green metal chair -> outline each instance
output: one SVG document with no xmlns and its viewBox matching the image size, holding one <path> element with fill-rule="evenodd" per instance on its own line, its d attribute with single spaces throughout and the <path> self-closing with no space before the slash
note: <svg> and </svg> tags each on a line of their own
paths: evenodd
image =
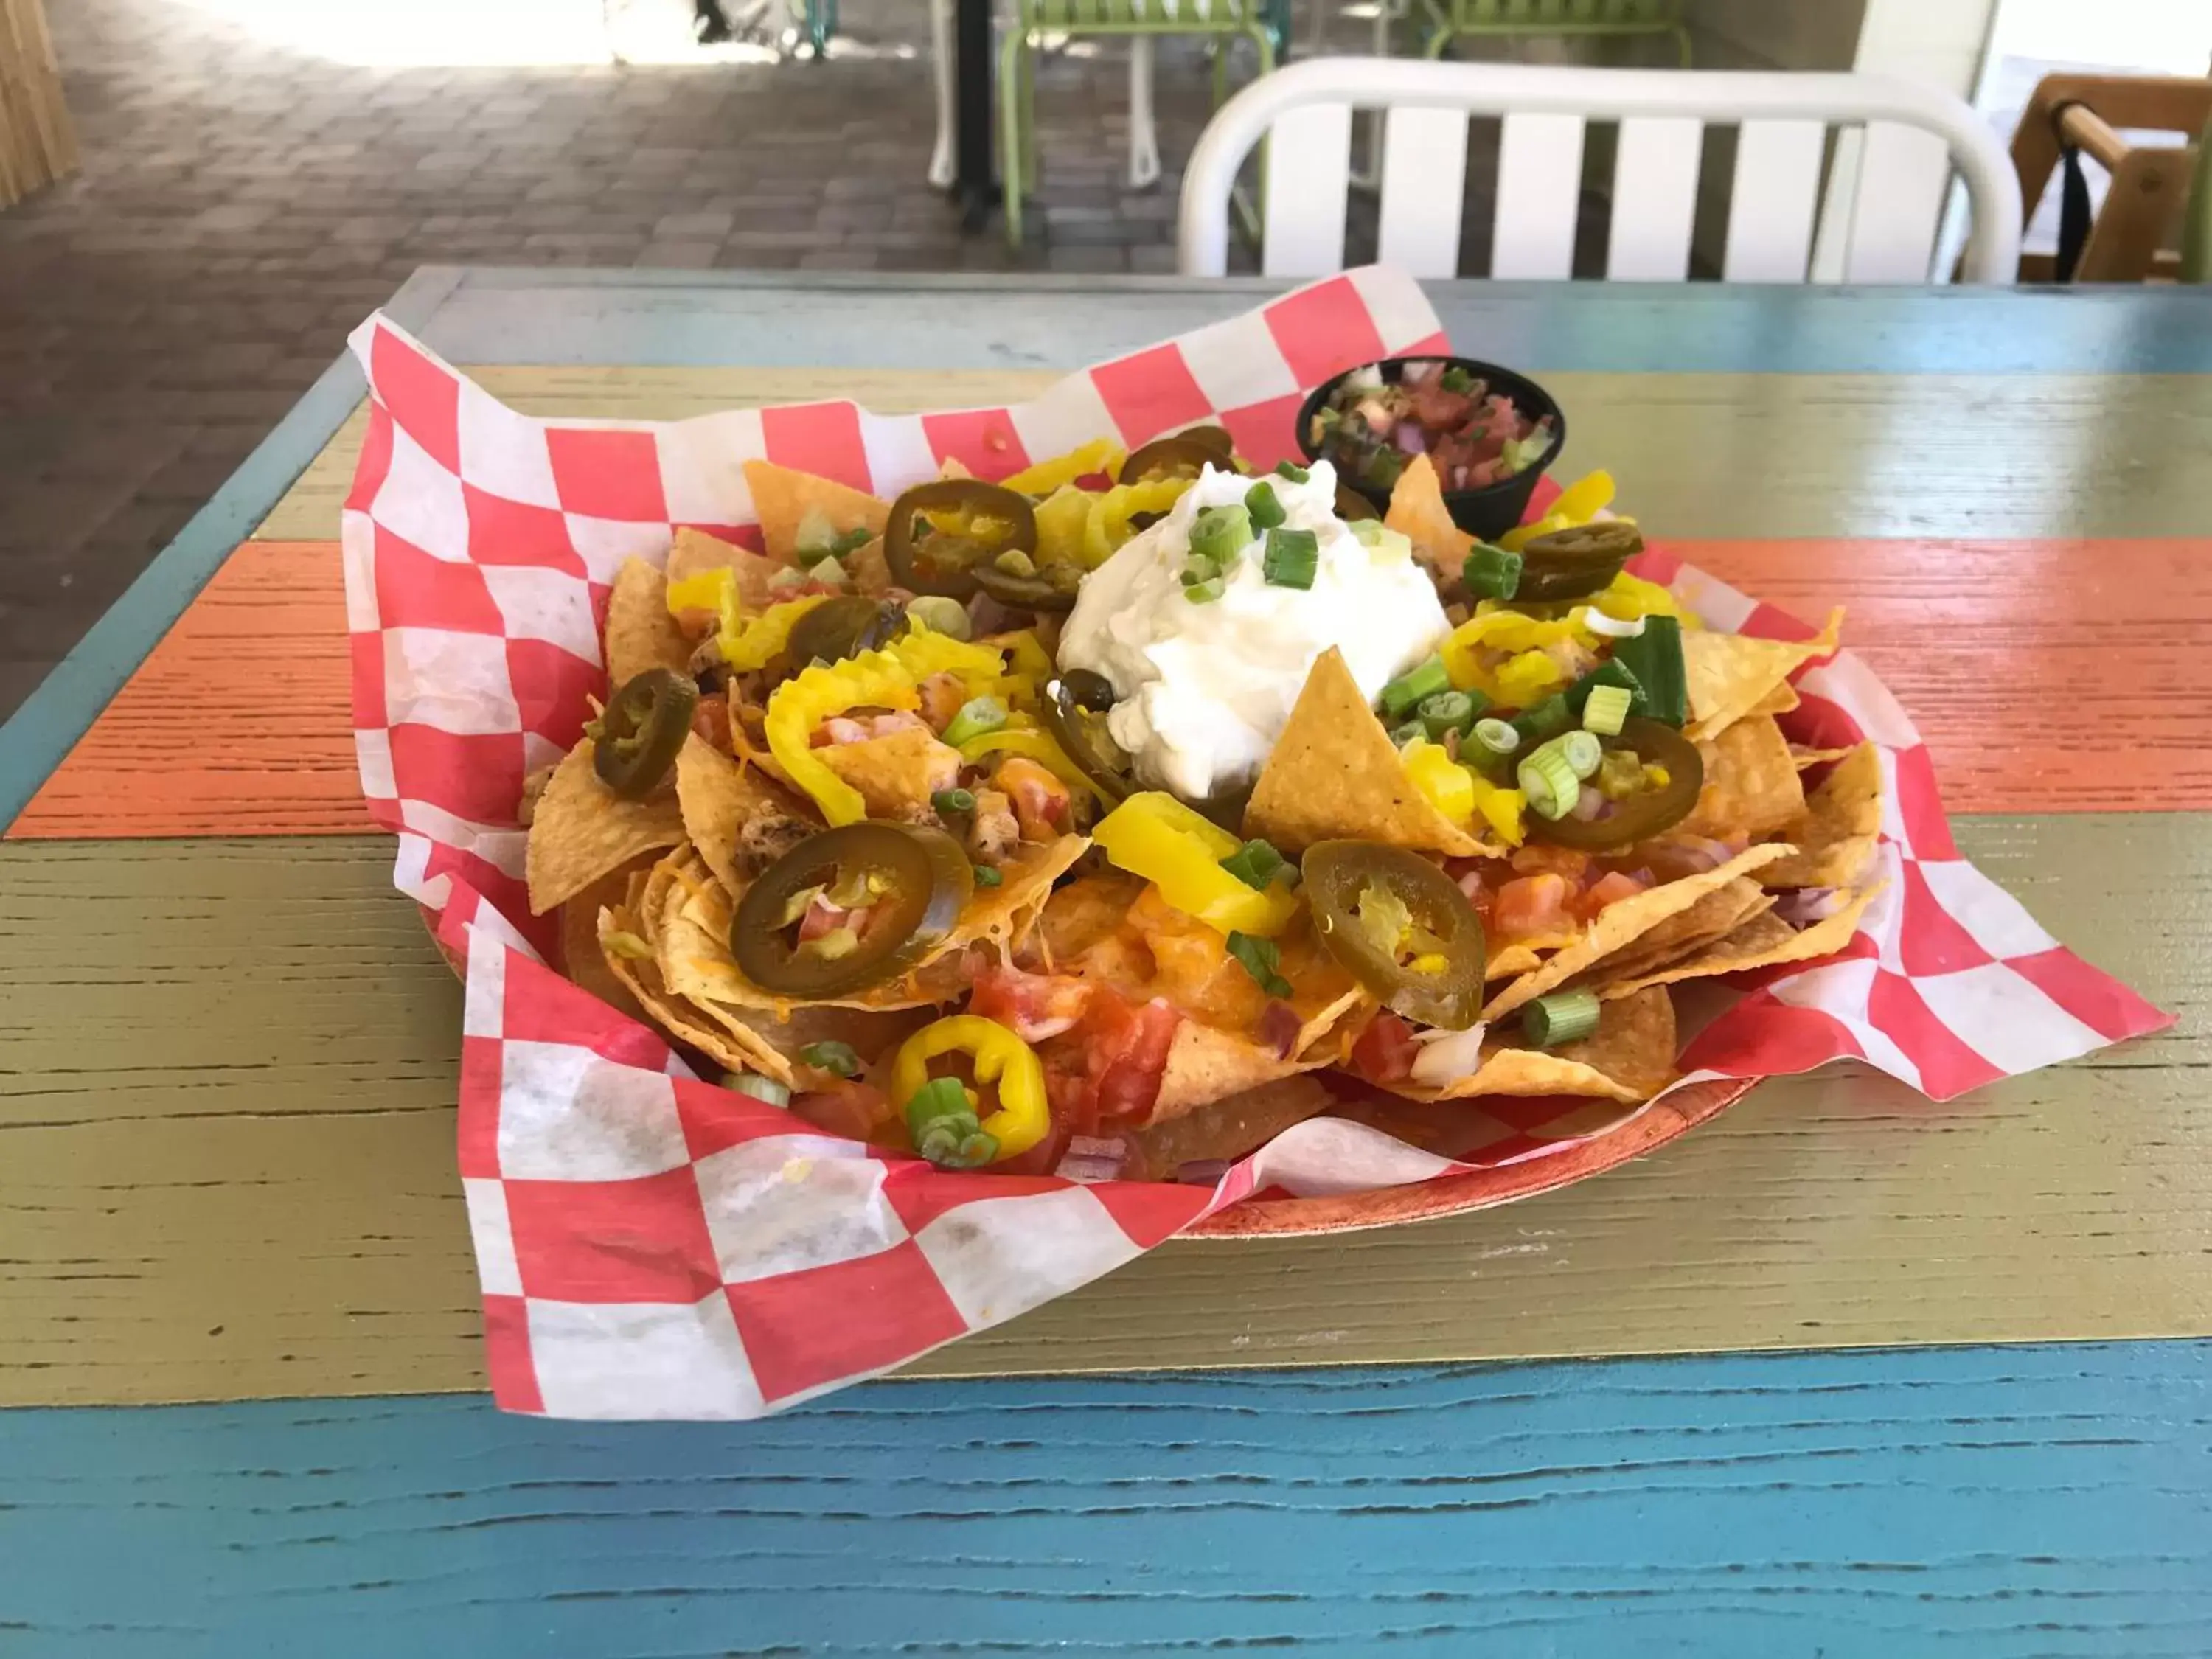
<svg viewBox="0 0 2212 1659">
<path fill-rule="evenodd" d="M 2185 205 L 2179 251 L 2181 282 L 2193 283 L 2212 283 L 2212 122 L 2209 122 L 2198 139 L 2197 158 Z"/>
<path fill-rule="evenodd" d="M 1681 68 L 1692 65 L 1691 36 L 1682 17 L 1682 0 L 1425 0 L 1434 25 L 1426 42 L 1425 56 L 1437 58 L 1455 38 L 1597 37 L 1669 36 L 1675 41 Z"/>
<path fill-rule="evenodd" d="M 1159 163 L 1152 115 L 1151 43 L 1160 37 L 1198 37 L 1213 40 L 1213 101 L 1218 106 L 1225 94 L 1230 50 L 1238 37 L 1253 42 L 1261 76 L 1271 71 L 1289 28 L 1289 0 L 1016 0 L 1013 18 L 1001 41 L 999 82 L 1003 211 L 1009 244 L 1019 247 L 1023 235 L 1022 197 L 1036 187 L 1035 73 L 1040 35 L 1127 37 L 1132 44 L 1130 183 L 1140 186 L 1158 178 Z"/>
</svg>

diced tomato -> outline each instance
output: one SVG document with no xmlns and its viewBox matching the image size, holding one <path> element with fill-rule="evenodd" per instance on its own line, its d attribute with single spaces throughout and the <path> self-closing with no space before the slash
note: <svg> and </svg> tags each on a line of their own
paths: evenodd
<svg viewBox="0 0 2212 1659">
<path fill-rule="evenodd" d="M 811 1125 L 830 1133 L 857 1140 L 871 1139 L 879 1127 L 888 1123 L 891 1115 L 890 1104 L 881 1091 L 857 1079 L 839 1079 L 825 1088 L 794 1093 L 788 1104 L 788 1110 Z"/>
<path fill-rule="evenodd" d="M 1350 1055 L 1353 1067 L 1362 1075 L 1378 1085 L 1401 1082 L 1409 1076 L 1419 1047 L 1413 1041 L 1412 1028 L 1404 1019 L 1386 1010 L 1377 1014 L 1356 1042 Z"/>
<path fill-rule="evenodd" d="M 1082 1019 L 1097 988 L 1082 979 L 1067 975 L 1032 974 L 1006 965 L 992 965 L 975 975 L 969 1012 L 1005 1025 L 1025 1042 L 1036 1043 L 1069 1030 Z"/>
<path fill-rule="evenodd" d="M 1529 843 L 1510 854 L 1510 866 L 1516 874 L 1526 876 L 1553 872 L 1578 884 L 1584 877 L 1590 861 L 1588 854 L 1573 849 L 1541 843 Z"/>
<path fill-rule="evenodd" d="M 847 924 L 851 919 L 849 913 L 831 904 L 817 893 L 799 922 L 797 943 L 803 945 L 817 939 Z"/>
<path fill-rule="evenodd" d="M 1082 1035 L 1086 1027 L 1103 1028 L 1109 1006 L 1120 1016 L 1112 1019 L 1113 1031 L 1096 1028 L 1089 1037 L 1093 1058 L 1091 1073 L 1097 1080 L 1097 1109 L 1099 1120 L 1140 1120 L 1149 1114 L 1157 1098 L 1170 1050 L 1182 1016 L 1170 1005 L 1157 998 L 1133 1010 L 1118 997 L 1101 996 L 1094 1000 L 1092 1014 L 1077 1033 Z"/>
<path fill-rule="evenodd" d="M 1009 756 L 1000 763 L 994 778 L 997 787 L 1012 799 L 1022 839 L 1034 842 L 1051 842 L 1062 833 L 1070 816 L 1072 802 L 1068 787 L 1038 762 L 1024 756 Z"/>
<path fill-rule="evenodd" d="M 1645 885 L 1632 876 L 1620 872 L 1611 872 L 1603 875 L 1574 900 L 1571 908 L 1577 915 L 1585 921 L 1592 919 L 1609 906 L 1644 891 Z"/>
<path fill-rule="evenodd" d="M 1506 882 L 1498 890 L 1490 917 L 1497 940 L 1504 941 L 1536 938 L 1574 931 L 1576 923 L 1566 905 L 1572 889 L 1565 877 L 1548 872 Z"/>
<path fill-rule="evenodd" d="M 918 687 L 921 716 L 933 731 L 941 732 L 951 722 L 967 700 L 965 688 L 958 675 L 948 672 L 930 675 L 922 680 Z"/>
<path fill-rule="evenodd" d="M 726 696 L 702 696 L 695 705 L 690 728 L 704 740 L 725 754 L 732 752 L 730 711 Z"/>
</svg>

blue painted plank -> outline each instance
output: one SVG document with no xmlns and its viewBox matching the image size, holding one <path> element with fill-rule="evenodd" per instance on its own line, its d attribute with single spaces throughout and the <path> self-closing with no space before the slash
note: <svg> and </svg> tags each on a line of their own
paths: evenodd
<svg viewBox="0 0 2212 1659">
<path fill-rule="evenodd" d="M 0 830 L 4 830 L 240 541 L 245 540 L 339 428 L 365 393 L 365 382 L 350 356 L 335 361 L 202 509 L 193 516 L 0 728 Z M 425 325 L 462 273 L 453 270 L 424 270 L 410 278 L 386 307 L 410 326 Z"/>
<path fill-rule="evenodd" d="M 447 1397 L 0 1413 L 0 1652 L 91 1659 L 439 1654 L 560 1656 L 1125 1654 L 1279 1646 L 1311 1654 L 1826 1656 L 2202 1654 L 2212 1629 L 2212 1344 L 2146 1343 L 1134 1379 L 875 1385 L 760 1425 L 602 1426 L 500 1418 L 481 1399 Z"/>
<path fill-rule="evenodd" d="M 456 362 L 489 363 L 1073 368 L 1234 314 L 1293 284 L 1254 279 L 1203 282 L 1171 278 L 832 274 L 471 270 L 432 322 L 429 342 Z M 1459 349 L 1534 371 L 2034 374 L 2212 373 L 2212 290 L 2177 287 L 1992 290 L 1457 282 L 1425 285 Z M 977 316 L 988 315 L 990 339 L 978 350 Z"/>
</svg>

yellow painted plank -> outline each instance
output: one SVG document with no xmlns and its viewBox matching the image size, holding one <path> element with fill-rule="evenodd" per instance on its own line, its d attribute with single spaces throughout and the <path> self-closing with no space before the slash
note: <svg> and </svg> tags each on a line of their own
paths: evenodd
<svg viewBox="0 0 2212 1659">
<path fill-rule="evenodd" d="M 2010 538 L 2199 535 L 2212 519 L 2212 475 L 2195 460 L 2212 449 L 2212 375 L 1553 374 L 1545 377 L 1569 419 L 1562 477 L 1603 465 L 1620 480 L 1623 501 L 1661 538 L 1934 537 Z M 883 412 L 996 404 L 1030 396 L 1056 377 L 1041 372 L 501 367 L 470 370 L 493 392 L 531 414 L 666 419 L 740 406 L 848 396 Z M 257 532 L 272 539 L 332 539 L 361 439 L 357 412 Z"/>
<path fill-rule="evenodd" d="M 2212 1117 L 2202 1106 L 2212 1048 L 2195 1014 L 2212 988 L 2201 939 L 2212 906 L 2212 816 L 2070 816 L 1960 820 L 1961 844 L 2071 944 L 2185 1018 L 2175 1031 L 1938 1108 L 1860 1073 L 1778 1083 L 1646 1162 L 1520 1206 L 1395 1231 L 1321 1240 L 1173 1244 L 1106 1281 L 927 1362 L 939 1374 L 1401 1361 L 1810 1346 L 2212 1335 Z M 407 903 L 387 890 L 388 842 L 325 838 L 0 845 L 0 1202 L 9 1270 L 0 1280 L 0 1405 L 453 1390 L 480 1387 L 473 1281 L 451 1139 L 460 996 Z"/>
</svg>

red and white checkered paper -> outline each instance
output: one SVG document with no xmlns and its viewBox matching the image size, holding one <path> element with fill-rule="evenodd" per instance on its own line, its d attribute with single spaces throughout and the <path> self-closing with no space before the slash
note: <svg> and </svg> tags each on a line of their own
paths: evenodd
<svg viewBox="0 0 2212 1659">
<path fill-rule="evenodd" d="M 568 750 L 605 681 L 598 629 L 613 573 L 631 555 L 660 562 L 683 525 L 759 544 L 741 462 L 763 457 L 885 495 L 933 475 L 947 455 L 993 478 L 1103 434 L 1130 444 L 1210 416 L 1262 465 L 1293 454 L 1292 421 L 1304 391 L 1342 369 L 1385 356 L 1445 349 L 1437 320 L 1410 277 L 1370 268 L 1323 281 L 1237 319 L 1074 375 L 1024 406 L 893 417 L 832 402 L 646 425 L 538 420 L 508 410 L 379 315 L 352 337 L 371 385 L 370 425 L 343 521 L 358 763 L 373 816 L 399 837 L 395 884 L 422 904 L 466 981 L 458 1152 L 483 1285 L 491 1383 L 507 1410 L 594 1419 L 750 1417 L 880 1372 L 1091 1281 L 1212 1212 L 1266 1188 L 1311 1196 L 1401 1184 L 1540 1157 L 1571 1143 L 1544 1133 L 1587 1102 L 1485 1102 L 1515 1132 L 1457 1164 L 1342 1119 L 1305 1122 L 1231 1170 L 1216 1188 L 952 1174 L 825 1135 L 779 1109 L 697 1079 L 665 1041 L 546 967 L 547 921 L 529 916 L 516 810 L 525 775 Z M 1889 884 L 1845 953 L 1809 970 L 1771 970 L 1696 1036 L 1683 1060 L 1692 1079 L 1777 1075 L 1857 1057 L 1939 1099 L 2162 1026 L 2168 1018 L 2066 951 L 1955 852 L 1920 738 L 1867 666 L 1847 652 L 1802 674 L 1791 736 L 1825 746 L 1875 738 L 1889 785 L 1881 860 Z M 1814 631 L 1654 550 L 1643 574 L 1673 583 L 1714 626 L 1804 639 Z"/>
</svg>

